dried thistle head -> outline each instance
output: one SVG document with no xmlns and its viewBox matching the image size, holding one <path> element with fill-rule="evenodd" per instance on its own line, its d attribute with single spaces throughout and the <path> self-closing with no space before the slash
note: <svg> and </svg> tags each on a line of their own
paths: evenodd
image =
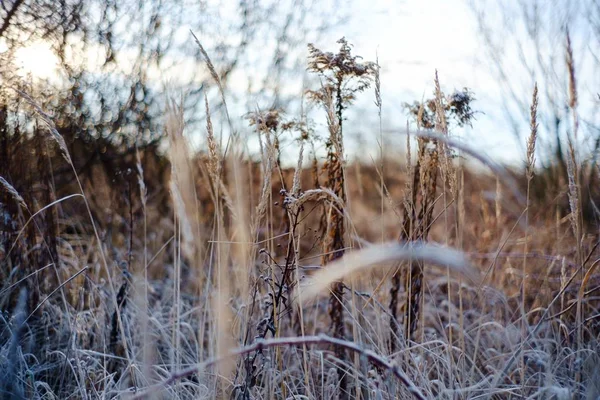
<svg viewBox="0 0 600 400">
<path fill-rule="evenodd" d="M 330 52 L 324 52 L 317 48 L 312 44 L 308 45 L 310 55 L 308 65 L 309 70 L 325 75 L 330 71 L 337 77 L 348 77 L 352 76 L 359 77 L 369 77 L 373 69 L 372 63 L 360 63 L 359 60 L 363 58 L 359 56 L 353 56 L 351 53 L 351 46 L 344 36 L 336 42 L 341 45 L 338 53 L 334 54 Z"/>
<path fill-rule="evenodd" d="M 475 100 L 474 94 L 467 87 L 460 91 L 456 91 L 450 95 L 446 111 L 450 113 L 455 119 L 459 126 L 471 125 L 475 113 L 471 107 L 472 102 Z"/>
<path fill-rule="evenodd" d="M 295 132 L 299 134 L 298 141 L 309 141 L 316 138 L 315 134 L 314 129 L 313 121 L 304 116 L 299 119 L 294 119 L 285 122 L 281 122 L 280 127 L 281 132 Z"/>
<path fill-rule="evenodd" d="M 280 110 L 274 109 L 266 111 L 257 111 L 253 113 L 249 113 L 247 116 L 250 126 L 255 126 L 259 132 L 276 132 L 280 124 Z"/>
<path fill-rule="evenodd" d="M 336 104 L 338 108 L 343 108 L 351 104 L 355 97 L 356 93 L 366 90 L 370 85 L 376 68 L 376 64 L 369 62 L 361 62 L 362 57 L 358 56 L 353 56 L 351 52 L 352 47 L 343 36 L 338 42 L 340 45 L 339 53 L 325 52 L 317 48 L 312 44 L 308 45 L 309 53 L 308 70 L 318 74 L 322 80 L 322 88 L 317 91 L 308 91 L 309 97 L 318 102 L 322 102 L 324 94 L 322 91 L 335 92 L 338 104 Z"/>
<path fill-rule="evenodd" d="M 441 105 L 447 118 L 452 120 L 460 127 L 471 124 L 474 118 L 475 112 L 472 108 L 472 103 L 475 99 L 473 92 L 464 87 L 461 91 L 456 91 L 448 96 L 442 96 Z M 435 129 L 436 124 L 437 104 L 441 101 L 436 101 L 436 97 L 423 102 L 413 102 L 413 104 L 405 103 L 405 107 L 423 129 Z"/>
</svg>

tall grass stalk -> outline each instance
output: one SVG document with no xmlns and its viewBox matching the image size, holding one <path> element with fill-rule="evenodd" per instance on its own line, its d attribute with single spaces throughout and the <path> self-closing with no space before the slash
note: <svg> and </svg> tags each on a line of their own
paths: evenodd
<svg viewBox="0 0 600 400">
<path fill-rule="evenodd" d="M 579 121 L 577 109 L 578 105 L 578 98 L 575 67 L 575 63 L 569 30 L 567 27 L 566 34 L 566 64 L 568 72 L 569 84 L 569 107 L 572 113 L 572 137 L 568 138 L 567 170 L 568 182 L 568 193 L 571 215 L 571 222 L 576 242 L 577 262 L 580 269 L 581 284 L 582 286 L 585 278 L 585 268 L 583 256 L 582 239 L 582 222 L 581 183 L 580 166 L 576 148 L 578 139 Z M 577 303 L 576 317 L 577 329 L 577 350 L 581 352 L 581 347 L 583 343 L 583 333 L 582 329 L 584 317 L 582 307 L 581 300 L 578 296 Z M 576 380 L 579 384 L 581 380 L 580 370 L 576 372 Z"/>
<path fill-rule="evenodd" d="M 526 196 L 525 223 L 524 253 L 528 254 L 529 217 L 530 199 L 531 181 L 533 180 L 535 167 L 535 152 L 538 128 L 537 114 L 538 102 L 538 87 L 536 82 L 533 91 L 532 100 L 530 108 L 530 134 L 527 142 L 526 165 L 527 192 Z M 527 329 L 528 325 L 526 307 L 525 303 L 528 292 L 527 281 L 527 257 L 524 257 L 522 267 L 521 294 L 521 336 L 523 341 L 527 334 Z M 525 380 L 525 364 L 524 355 L 521 356 L 521 383 L 524 384 Z"/>
</svg>

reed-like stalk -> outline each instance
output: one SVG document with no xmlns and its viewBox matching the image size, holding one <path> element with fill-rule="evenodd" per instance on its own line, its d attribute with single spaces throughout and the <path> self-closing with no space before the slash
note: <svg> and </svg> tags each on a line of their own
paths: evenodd
<svg viewBox="0 0 600 400">
<path fill-rule="evenodd" d="M 358 63 L 358 57 L 351 55 L 351 47 L 344 37 L 338 41 L 341 47 L 337 54 L 324 52 L 309 44 L 309 70 L 319 75 L 323 81 L 321 90 L 308 92 L 311 98 L 321 104 L 326 113 L 328 130 L 327 151 L 327 159 L 324 167 L 327 172 L 327 186 L 343 204 L 331 204 L 326 210 L 324 226 L 326 230 L 323 245 L 322 265 L 325 265 L 343 256 L 345 250 L 346 222 L 346 208 L 347 197 L 346 192 L 343 129 L 343 112 L 351 103 L 357 93 L 369 88 L 373 67 L 372 63 Z M 330 290 L 329 313 L 335 337 L 342 338 L 346 337 L 344 315 L 344 293 L 345 285 L 342 281 L 332 282 Z M 340 391 L 343 398 L 348 396 L 348 379 L 345 371 L 339 367 Z M 347 358 L 345 348 L 335 347 L 336 356 L 344 362 Z"/>
<path fill-rule="evenodd" d="M 530 108 L 530 134 L 527 142 L 526 165 L 527 192 L 526 196 L 525 223 L 524 254 L 528 253 L 530 196 L 531 184 L 534 176 L 535 164 L 535 151 L 537 139 L 538 127 L 537 113 L 538 103 L 538 88 L 536 83 L 533 90 L 532 100 Z M 522 267 L 521 296 L 521 332 L 522 340 L 526 338 L 528 324 L 526 314 L 526 297 L 528 292 L 527 281 L 527 257 L 524 257 Z M 525 364 L 524 355 L 521 356 L 521 382 L 524 382 L 525 376 Z"/>
</svg>

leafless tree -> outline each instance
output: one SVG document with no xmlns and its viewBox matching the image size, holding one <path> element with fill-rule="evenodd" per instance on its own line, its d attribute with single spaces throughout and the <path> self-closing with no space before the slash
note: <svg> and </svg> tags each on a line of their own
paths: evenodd
<svg viewBox="0 0 600 400">
<path fill-rule="evenodd" d="M 63 124 L 86 126 L 77 134 L 88 138 L 109 137 L 126 143 L 155 141 L 161 132 L 160 119 L 167 96 L 186 92 L 186 113 L 191 122 L 203 115 L 202 99 L 206 90 L 210 92 L 213 82 L 205 68 L 198 48 L 191 37 L 190 30 L 199 37 L 216 67 L 225 88 L 235 88 L 231 95 L 235 104 L 235 93 L 249 92 L 253 108 L 257 102 L 269 102 L 268 106 L 283 106 L 291 99 L 281 91 L 282 83 L 289 81 L 304 63 L 305 44 L 342 19 L 343 6 L 338 4 L 323 4 L 308 0 L 218 1 L 158 0 L 149 1 L 83 0 L 9 0 L 0 2 L 0 41 L 8 50 L 1 54 L 0 76 L 4 82 L 16 82 L 14 54 L 37 40 L 49 44 L 60 61 L 57 75 L 62 78 L 60 85 L 45 85 L 43 90 L 57 100 L 44 106 L 54 112 Z M 212 110 L 218 109 L 217 95 Z M 89 69 L 92 58 L 95 68 Z"/>
</svg>

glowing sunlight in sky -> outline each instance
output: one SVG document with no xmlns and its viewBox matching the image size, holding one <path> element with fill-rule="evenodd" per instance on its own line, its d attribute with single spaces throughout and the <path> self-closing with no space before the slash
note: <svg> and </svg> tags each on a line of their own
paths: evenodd
<svg viewBox="0 0 600 400">
<path fill-rule="evenodd" d="M 39 41 L 17 50 L 15 54 L 15 61 L 18 69 L 17 74 L 24 78 L 30 76 L 34 79 L 51 80 L 56 79 L 56 70 L 58 63 L 58 58 L 53 52 L 48 44 L 40 41 Z"/>
</svg>

